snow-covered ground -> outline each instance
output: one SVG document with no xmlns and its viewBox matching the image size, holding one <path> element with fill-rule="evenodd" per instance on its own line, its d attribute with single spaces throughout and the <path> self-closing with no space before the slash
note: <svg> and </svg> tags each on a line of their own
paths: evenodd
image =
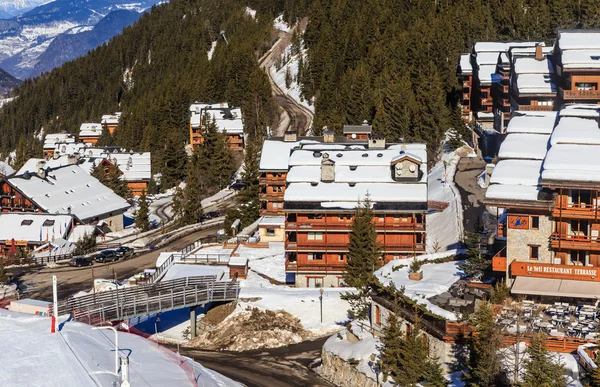
<svg viewBox="0 0 600 387">
<path fill-rule="evenodd" d="M 50 334 L 50 318 L 41 317 L 0 310 L 0 336 L 3 346 L 0 356 L 2 367 L 0 374 L 0 386 L 78 386 L 111 386 L 119 380 L 115 373 L 114 332 L 94 330 L 92 326 L 75 322 L 65 322 L 59 334 Z M 241 385 L 184 357 L 179 357 L 168 349 L 158 346 L 140 336 L 119 332 L 119 357 L 130 356 L 129 381 L 132 386 L 192 386 L 192 380 L 197 379 L 197 385 L 209 387 L 236 387 Z"/>
<path fill-rule="evenodd" d="M 405 295 L 423 305 L 431 312 L 452 321 L 456 321 L 457 317 L 455 313 L 446 310 L 431 303 L 426 299 L 448 291 L 452 284 L 460 279 L 461 271 L 458 267 L 459 261 L 454 261 L 436 264 L 424 264 L 421 269 L 423 273 L 423 279 L 419 281 L 409 280 L 409 266 L 414 258 L 391 261 L 374 273 L 384 286 L 388 286 L 392 281 L 398 289 L 405 287 Z M 416 259 L 423 260 L 430 260 L 449 256 L 456 255 L 458 251 L 452 250 L 447 252 L 421 256 Z M 394 270 L 395 267 L 402 267 L 398 269 Z"/>
<path fill-rule="evenodd" d="M 280 15 L 274 20 L 274 28 L 275 28 L 284 32 L 288 32 L 290 30 L 290 26 L 283 20 L 283 15 L 284 14 Z"/>
<path fill-rule="evenodd" d="M 461 198 L 459 193 L 454 183 L 454 178 L 456 171 L 456 167 L 460 159 L 459 153 L 465 153 L 472 150 L 466 146 L 456 151 L 450 152 L 446 149 L 442 155 L 442 160 L 432 168 L 428 176 L 428 200 L 433 201 L 447 202 L 449 205 L 444 211 L 426 215 L 427 241 L 427 252 L 431 253 L 456 248 L 464 233 L 463 228 L 463 220 Z"/>
<path fill-rule="evenodd" d="M 218 42 L 217 41 L 213 41 L 211 44 L 211 47 L 207 53 L 208 59 L 209 61 L 212 60 L 213 54 Z"/>
</svg>

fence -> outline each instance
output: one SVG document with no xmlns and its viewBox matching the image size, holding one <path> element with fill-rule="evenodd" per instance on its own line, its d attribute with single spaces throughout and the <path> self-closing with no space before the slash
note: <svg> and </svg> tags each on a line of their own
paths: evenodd
<svg viewBox="0 0 600 387">
<path fill-rule="evenodd" d="M 60 255 L 36 256 L 35 256 L 31 258 L 35 263 L 40 265 L 47 264 L 52 262 L 56 262 L 65 260 L 69 260 L 73 258 L 73 254 L 62 254 Z"/>
<path fill-rule="evenodd" d="M 224 264 L 228 264 L 230 258 L 230 254 L 224 253 L 215 253 L 213 254 L 206 253 L 202 254 L 191 254 L 183 256 L 180 259 L 181 262 L 188 263 L 203 263 Z"/>
<path fill-rule="evenodd" d="M 235 281 L 216 282 L 216 276 L 200 276 L 196 277 L 188 277 L 170 281 L 164 281 L 157 284 L 149 284 L 117 289 L 73 298 L 60 302 L 58 308 L 60 314 L 70 314 L 74 320 L 86 322 L 92 325 L 97 325 L 109 321 L 122 320 L 138 316 L 203 304 L 213 301 L 229 301 L 236 300 L 239 292 L 239 284 Z"/>
</svg>

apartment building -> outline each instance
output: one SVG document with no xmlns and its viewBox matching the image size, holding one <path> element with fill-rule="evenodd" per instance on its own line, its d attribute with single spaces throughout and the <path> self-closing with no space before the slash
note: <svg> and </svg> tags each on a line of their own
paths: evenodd
<svg viewBox="0 0 600 387">
<path fill-rule="evenodd" d="M 94 145 L 97 143 L 103 131 L 103 126 L 99 123 L 83 123 L 80 127 L 79 135 L 79 139 L 82 143 Z"/>
<path fill-rule="evenodd" d="M 501 213 L 497 236 L 507 244 L 493 259 L 493 270 L 504 273 L 512 284 L 512 293 L 530 295 L 548 298 L 586 298 L 597 299 L 600 289 L 600 221 L 598 217 L 598 193 L 600 189 L 600 108 L 594 105 L 578 104 L 563 107 L 559 112 L 532 112 L 512 119 L 508 127 L 508 134 L 500 149 L 498 162 L 492 174 L 486 194 L 486 204 L 496 209 Z"/>
<path fill-rule="evenodd" d="M 464 121 L 468 123 L 472 121 L 473 117 L 471 102 L 471 98 L 473 79 L 473 71 L 471 61 L 471 54 L 462 54 L 460 57 L 459 64 L 457 70 L 457 76 L 459 77 L 459 81 L 462 85 L 461 106 L 462 117 Z"/>
<path fill-rule="evenodd" d="M 104 115 L 101 118 L 101 122 L 102 128 L 103 130 L 107 130 L 112 136 L 117 127 L 118 127 L 121 115 L 121 112 L 115 112 L 117 113 Z"/>
<path fill-rule="evenodd" d="M 245 144 L 242 113 L 240 108 L 232 108 L 226 103 L 219 103 L 215 104 L 205 103 L 195 103 L 190 106 L 190 143 L 193 149 L 203 142 L 203 118 L 205 114 L 208 114 L 210 120 L 215 122 L 218 130 L 226 135 L 229 148 L 235 151 L 243 151 Z"/>
<path fill-rule="evenodd" d="M 43 150 L 43 156 L 47 158 L 53 155 L 57 145 L 62 144 L 71 144 L 76 142 L 76 137 L 74 134 L 62 133 L 53 133 L 51 134 L 47 134 L 44 139 Z"/>
</svg>

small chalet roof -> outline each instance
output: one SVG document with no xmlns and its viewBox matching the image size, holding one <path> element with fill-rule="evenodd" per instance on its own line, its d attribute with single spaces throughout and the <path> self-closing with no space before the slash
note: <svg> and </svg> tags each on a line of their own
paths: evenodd
<svg viewBox="0 0 600 387">
<path fill-rule="evenodd" d="M 551 147 L 544 162 L 542 174 L 542 179 L 546 180 L 572 182 L 587 182 L 600 183 L 600 145 L 568 144 L 556 144 Z"/>
<path fill-rule="evenodd" d="M 552 135 L 551 140 L 551 145 L 560 144 L 593 144 L 600 145 L 600 130 L 598 122 L 596 119 L 566 116 L 561 118 Z"/>
<path fill-rule="evenodd" d="M 553 81 L 551 75 L 538 73 L 531 74 L 527 73 L 515 74 L 514 77 L 517 90 L 519 95 L 532 94 L 548 94 L 553 97 L 555 96 L 558 90 L 558 86 Z"/>
<path fill-rule="evenodd" d="M 596 30 L 559 30 L 556 44 L 561 51 L 568 50 L 600 50 L 600 31 Z"/>
<path fill-rule="evenodd" d="M 476 42 L 474 46 L 474 50 L 476 53 L 489 52 L 506 52 L 512 47 L 534 47 L 538 44 L 543 46 L 546 44 L 543 42 Z"/>
<path fill-rule="evenodd" d="M 554 69 L 551 61 L 547 57 L 539 61 L 532 57 L 521 57 L 515 59 L 514 69 L 514 73 L 519 74 L 550 74 L 554 73 Z"/>
<path fill-rule="evenodd" d="M 287 171 L 289 167 L 289 163 L 288 163 L 292 149 L 298 147 L 306 141 L 292 141 L 288 142 L 280 140 L 265 140 L 262 147 L 261 156 L 259 167 L 259 170 L 264 171 Z M 311 143 L 316 143 L 316 141 L 307 141 Z"/>
<path fill-rule="evenodd" d="M 110 115 L 103 115 L 101 118 L 101 124 L 108 125 L 116 125 L 119 123 L 120 115 L 121 114 L 117 115 L 116 114 Z"/>
<path fill-rule="evenodd" d="M 562 53 L 562 63 L 564 69 L 600 69 L 600 48 L 595 50 L 564 50 Z"/>
<path fill-rule="evenodd" d="M 21 175 L 27 172 L 36 173 L 38 168 L 38 163 L 43 162 L 43 168 L 56 168 L 65 166 L 71 164 L 76 165 L 81 168 L 87 173 L 89 174 L 95 165 L 96 165 L 100 162 L 101 158 L 79 158 L 73 163 L 66 154 L 56 158 L 51 158 L 47 160 L 38 158 L 32 158 L 27 161 L 16 174 Z"/>
<path fill-rule="evenodd" d="M 121 172 L 123 172 L 122 179 L 128 181 L 149 181 L 152 175 L 151 170 L 151 152 L 124 152 L 122 153 L 116 153 L 104 154 L 107 160 L 118 167 Z"/>
<path fill-rule="evenodd" d="M 510 54 L 513 58 L 522 57 L 535 57 L 536 50 L 536 46 L 529 46 L 527 47 L 513 47 L 509 50 Z M 554 47 L 552 46 L 542 46 L 542 53 L 546 56 L 553 54 Z"/>
<path fill-rule="evenodd" d="M 537 186 L 539 183 L 542 164 L 542 160 L 517 160 L 509 159 L 509 160 L 500 160 L 494 168 L 492 176 L 490 179 L 490 184 L 520 185 L 531 186 Z"/>
<path fill-rule="evenodd" d="M 57 143 L 75 143 L 75 135 L 68 133 L 55 133 L 53 134 L 48 134 L 45 136 L 43 148 L 45 150 L 51 150 L 55 149 Z"/>
<path fill-rule="evenodd" d="M 461 54 L 460 57 L 459 63 L 460 67 L 460 71 L 462 75 L 471 75 L 473 72 L 472 66 L 470 60 L 471 55 L 468 53 L 464 54 Z"/>
<path fill-rule="evenodd" d="M 228 266 L 239 267 L 244 267 L 248 265 L 248 258 L 246 257 L 230 257 L 229 259 Z"/>
<path fill-rule="evenodd" d="M 83 156 L 85 151 L 86 153 L 91 146 L 92 145 L 80 142 L 66 143 L 62 142 L 56 144 L 54 151 L 55 155 L 73 155 L 74 153 L 78 153 Z"/>
<path fill-rule="evenodd" d="M 600 105 L 594 104 L 572 104 L 563 106 L 559 113 L 560 117 L 568 117 L 566 116 L 575 117 L 600 118 Z"/>
<path fill-rule="evenodd" d="M 47 178 L 42 178 L 36 174 L 29 174 L 17 175 L 6 179 L 7 182 L 35 203 L 46 212 L 53 214 L 66 214 L 70 212 L 83 222 L 89 221 L 96 217 L 112 212 L 119 213 L 129 208 L 129 204 L 122 198 L 77 165 L 67 165 L 53 169 L 47 169 Z"/>
<path fill-rule="evenodd" d="M 372 132 L 372 125 L 364 124 L 360 125 L 344 125 L 343 128 L 343 134 L 371 134 Z"/>
<path fill-rule="evenodd" d="M 548 148 L 549 135 L 537 134 L 523 134 L 517 133 L 515 134 L 508 134 L 500 147 L 498 155 L 500 159 L 520 159 L 543 160 Z"/>
<path fill-rule="evenodd" d="M 499 184 L 492 185 L 489 185 L 486 192 L 486 199 L 505 200 L 511 200 L 534 201 L 538 200 L 538 195 L 541 188 L 537 186 L 511 185 Z"/>
<path fill-rule="evenodd" d="M 102 125 L 99 123 L 83 123 L 80 127 L 79 136 L 82 137 L 98 137 L 102 134 L 103 128 L 102 130 Z"/>
<path fill-rule="evenodd" d="M 72 215 L 56 215 L 41 213 L 2 213 L 0 216 L 0 241 L 9 244 L 12 239 L 16 241 L 39 242 L 61 238 L 66 239 L 68 236 L 68 229 L 72 222 Z"/>
<path fill-rule="evenodd" d="M 493 82 L 493 78 L 494 78 L 493 74 L 496 74 L 496 66 L 495 64 L 493 65 L 481 65 L 479 66 L 478 75 L 480 82 L 486 84 L 490 84 Z"/>
<path fill-rule="evenodd" d="M 285 202 L 321 202 L 321 204 L 329 202 L 335 203 L 335 207 L 340 207 L 339 203 L 347 203 L 353 209 L 359 201 L 364 199 L 368 193 L 372 202 L 427 202 L 427 184 L 410 184 L 394 182 L 395 183 L 358 183 L 353 186 L 346 183 L 319 183 L 315 184 L 307 183 L 298 183 L 290 184 L 286 190 L 284 196 Z"/>
<path fill-rule="evenodd" d="M 285 222 L 285 217 L 283 216 L 263 216 L 259 223 L 259 227 L 274 226 L 284 226 Z"/>
<path fill-rule="evenodd" d="M 551 134 L 555 125 L 558 114 L 557 112 L 536 112 L 524 111 L 526 112 L 517 111 L 512 117 L 506 129 L 507 134 L 516 133 Z"/>
</svg>

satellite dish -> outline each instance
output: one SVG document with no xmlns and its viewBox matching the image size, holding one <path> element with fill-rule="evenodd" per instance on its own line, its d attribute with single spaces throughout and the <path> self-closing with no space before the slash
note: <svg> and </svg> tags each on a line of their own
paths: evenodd
<svg viewBox="0 0 600 387">
<path fill-rule="evenodd" d="M 351 136 L 352 139 L 356 139 L 357 136 L 356 133 L 353 133 Z"/>
</svg>

